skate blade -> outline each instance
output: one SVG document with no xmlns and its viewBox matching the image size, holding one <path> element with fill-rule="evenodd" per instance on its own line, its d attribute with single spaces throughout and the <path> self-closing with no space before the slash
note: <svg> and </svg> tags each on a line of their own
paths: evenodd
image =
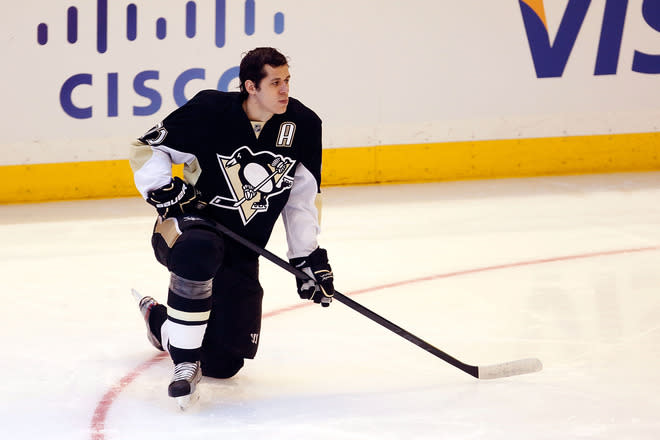
<svg viewBox="0 0 660 440">
<path fill-rule="evenodd" d="M 195 404 L 199 399 L 199 390 L 195 388 L 195 391 L 188 395 L 177 397 L 175 399 L 181 411 L 185 411 L 195 405 Z"/>
<path fill-rule="evenodd" d="M 143 297 L 143 295 L 133 288 L 131 288 L 131 291 L 132 295 L 137 303 L 139 304 L 139 303 Z"/>
</svg>

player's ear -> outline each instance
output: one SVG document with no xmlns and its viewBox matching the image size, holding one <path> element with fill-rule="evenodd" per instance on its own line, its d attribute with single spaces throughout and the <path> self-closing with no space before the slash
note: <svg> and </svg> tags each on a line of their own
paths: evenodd
<svg viewBox="0 0 660 440">
<path fill-rule="evenodd" d="M 250 80 L 246 80 L 244 84 L 245 89 L 249 94 L 253 94 L 257 92 L 257 89 L 255 84 L 254 81 Z"/>
</svg>

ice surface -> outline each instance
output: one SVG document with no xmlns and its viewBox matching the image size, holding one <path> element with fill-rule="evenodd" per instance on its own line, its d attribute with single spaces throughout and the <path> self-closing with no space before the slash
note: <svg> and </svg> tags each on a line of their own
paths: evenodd
<svg viewBox="0 0 660 440">
<path fill-rule="evenodd" d="M 328 310 L 299 301 L 292 276 L 262 259 L 262 283 L 266 291 L 260 352 L 235 378 L 223 381 L 204 378 L 200 384 L 201 399 L 193 410 L 182 413 L 166 392 L 172 365 L 146 341 L 144 325 L 130 292 L 133 287 L 164 302 L 168 281 L 167 272 L 154 261 L 149 240 L 153 217 L 151 208 L 138 198 L 0 206 L 0 258 L 3 352 L 1 359 L 3 405 L 0 414 L 3 439 L 163 440 L 168 439 L 478 439 L 656 439 L 660 437 L 660 318 L 660 172 L 403 185 L 326 188 L 324 201 L 322 245 L 328 249 L 338 290 L 467 364 L 487 365 L 535 356 L 545 364 L 542 372 L 490 381 L 477 380 L 336 302 Z M 287 249 L 280 223 L 267 249 L 283 257 Z"/>
</svg>

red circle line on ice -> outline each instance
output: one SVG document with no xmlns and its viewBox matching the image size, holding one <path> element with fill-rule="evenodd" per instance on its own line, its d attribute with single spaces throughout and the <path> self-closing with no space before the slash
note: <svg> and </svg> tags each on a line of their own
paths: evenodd
<svg viewBox="0 0 660 440">
<path fill-rule="evenodd" d="M 469 269 L 394 282 L 353 291 L 348 294 L 351 296 L 428 281 L 498 270 L 534 265 L 624 254 L 660 250 L 660 245 L 636 248 L 613 250 L 563 256 L 515 262 L 505 264 Z M 91 422 L 91 440 L 106 440 L 105 433 L 106 418 L 110 408 L 124 389 L 130 384 L 141 374 L 154 364 L 169 357 L 167 353 L 161 352 L 139 365 L 123 377 L 105 393 L 97 404 Z M 305 307 L 312 306 L 313 304 L 306 302 L 264 313 L 262 318 L 267 318 L 279 315 Z"/>
</svg>

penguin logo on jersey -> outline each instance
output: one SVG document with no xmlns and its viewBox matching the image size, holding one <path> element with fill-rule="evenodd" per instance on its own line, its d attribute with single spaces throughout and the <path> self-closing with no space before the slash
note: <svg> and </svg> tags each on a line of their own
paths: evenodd
<svg viewBox="0 0 660 440">
<path fill-rule="evenodd" d="M 281 193 L 292 186 L 293 178 L 286 175 L 293 166 L 296 161 L 291 159 L 268 152 L 253 153 L 249 147 L 243 146 L 238 149 L 230 156 L 224 156 L 217 154 L 221 169 L 231 192 L 232 198 L 217 196 L 212 199 L 210 204 L 219 207 L 237 210 L 240 214 L 245 226 L 257 213 L 266 211 L 269 205 L 268 198 Z"/>
</svg>

